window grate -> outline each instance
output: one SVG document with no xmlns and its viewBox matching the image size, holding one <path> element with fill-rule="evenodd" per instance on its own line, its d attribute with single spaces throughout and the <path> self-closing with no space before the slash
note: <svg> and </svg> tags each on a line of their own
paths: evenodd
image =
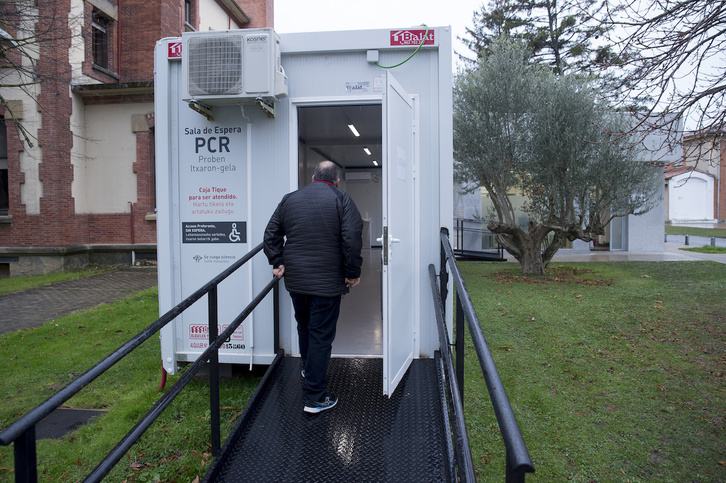
<svg viewBox="0 0 726 483">
<path fill-rule="evenodd" d="M 111 20 L 98 10 L 94 10 L 92 18 L 92 41 L 93 63 L 107 70 L 109 67 L 109 33 L 111 24 Z"/>
<path fill-rule="evenodd" d="M 9 187 L 8 170 L 7 147 L 7 132 L 4 117 L 0 116 L 0 216 L 8 215 L 9 209 Z"/>
<path fill-rule="evenodd" d="M 240 35 L 229 37 L 199 38 L 190 38 L 188 46 L 189 51 L 188 60 L 188 76 L 189 94 L 193 96 L 206 95 L 234 95 L 243 93 L 242 57 L 243 39 Z"/>
</svg>

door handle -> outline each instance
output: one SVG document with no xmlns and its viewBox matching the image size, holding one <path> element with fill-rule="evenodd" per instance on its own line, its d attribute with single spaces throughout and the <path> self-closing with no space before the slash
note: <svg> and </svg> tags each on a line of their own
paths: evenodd
<svg viewBox="0 0 726 483">
<path fill-rule="evenodd" d="M 401 243 L 401 240 L 396 238 L 390 238 L 390 243 Z M 382 243 L 383 241 L 383 237 L 378 237 L 380 238 L 376 238 L 376 241 Z"/>
</svg>

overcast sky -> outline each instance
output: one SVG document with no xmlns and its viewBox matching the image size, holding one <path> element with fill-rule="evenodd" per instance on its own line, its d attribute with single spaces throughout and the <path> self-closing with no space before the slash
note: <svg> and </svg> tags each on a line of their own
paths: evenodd
<svg viewBox="0 0 726 483">
<path fill-rule="evenodd" d="M 479 10 L 485 0 L 451 0 L 444 2 L 437 0 L 364 0 L 359 2 L 342 0 L 274 0 L 274 29 L 279 33 L 398 28 L 412 27 L 425 24 L 431 27 L 452 26 L 452 40 L 455 51 L 469 54 L 468 50 L 456 40 L 458 36 L 464 36 L 465 28 L 473 25 L 472 18 L 475 10 Z"/>
</svg>

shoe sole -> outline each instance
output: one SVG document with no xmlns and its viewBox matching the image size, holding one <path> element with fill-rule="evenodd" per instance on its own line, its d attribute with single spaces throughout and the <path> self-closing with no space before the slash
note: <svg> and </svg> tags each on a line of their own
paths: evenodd
<svg viewBox="0 0 726 483">
<path fill-rule="evenodd" d="M 320 413 L 321 412 L 332 408 L 336 406 L 338 401 L 336 400 L 334 403 L 328 406 L 322 407 L 318 406 L 312 407 L 308 406 L 304 406 L 304 412 L 312 414 Z"/>
</svg>

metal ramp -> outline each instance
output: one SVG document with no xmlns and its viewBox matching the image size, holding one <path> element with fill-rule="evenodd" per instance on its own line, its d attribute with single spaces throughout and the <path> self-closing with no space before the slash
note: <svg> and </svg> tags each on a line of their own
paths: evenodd
<svg viewBox="0 0 726 483">
<path fill-rule="evenodd" d="M 382 394 L 382 359 L 331 358 L 328 374 L 328 389 L 337 394 L 340 400 L 335 408 L 315 415 L 304 414 L 299 358 L 283 357 L 278 364 L 274 362 L 260 386 L 264 386 L 246 409 L 205 478 L 209 482 L 238 482 L 367 481 L 394 482 L 452 481 L 450 465 L 453 460 L 448 420 L 443 419 L 447 413 L 442 406 L 443 395 L 434 359 L 414 360 L 408 372 L 390 399 Z"/>
<path fill-rule="evenodd" d="M 499 249 L 494 251 L 490 250 L 473 251 L 465 250 L 453 250 L 457 260 L 470 261 L 506 261 L 506 259 L 503 255 L 503 250 Z"/>
<path fill-rule="evenodd" d="M 462 260 L 487 261 L 506 261 L 504 254 L 504 249 L 497 243 L 496 234 L 489 231 L 486 222 L 480 219 L 465 219 L 455 218 L 455 227 L 454 232 L 455 244 L 453 252 L 457 259 Z"/>
</svg>

